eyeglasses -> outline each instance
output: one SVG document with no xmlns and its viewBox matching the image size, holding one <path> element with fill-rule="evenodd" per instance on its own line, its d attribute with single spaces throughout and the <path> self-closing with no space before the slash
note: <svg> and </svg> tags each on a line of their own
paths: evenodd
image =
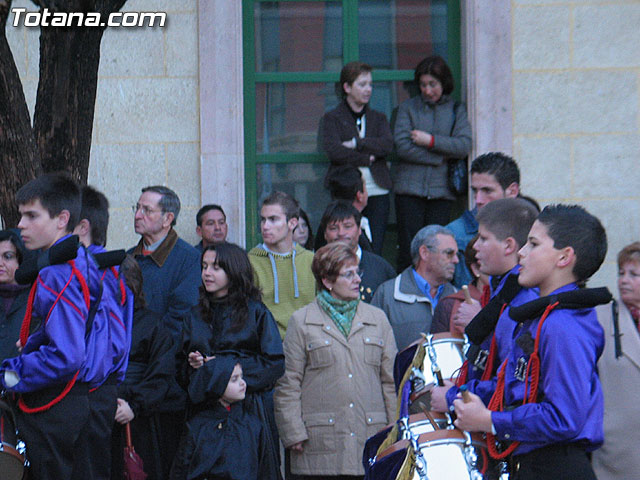
<svg viewBox="0 0 640 480">
<path fill-rule="evenodd" d="M 445 256 L 450 259 L 456 257 L 458 252 L 456 250 L 452 249 L 438 250 L 437 248 L 433 247 L 427 247 L 430 251 L 435 253 L 444 255 Z"/>
<path fill-rule="evenodd" d="M 352 281 L 356 275 L 360 278 L 362 278 L 364 273 L 365 272 L 361 269 L 356 269 L 358 270 L 351 270 L 345 273 L 337 275 L 344 278 L 349 281 Z"/>
<path fill-rule="evenodd" d="M 134 214 L 138 212 L 139 211 L 141 212 L 143 216 L 148 217 L 152 214 L 161 211 L 160 209 L 153 209 L 137 204 L 131 207 Z"/>
</svg>

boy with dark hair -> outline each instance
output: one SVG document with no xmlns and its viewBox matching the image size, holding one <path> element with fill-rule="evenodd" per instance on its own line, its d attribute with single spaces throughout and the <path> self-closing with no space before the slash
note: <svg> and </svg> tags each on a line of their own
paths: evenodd
<svg viewBox="0 0 640 480">
<path fill-rule="evenodd" d="M 85 369 L 87 359 L 93 356 L 85 338 L 91 307 L 96 305 L 99 295 L 99 272 L 83 248 L 79 248 L 75 259 L 63 264 L 48 266 L 42 269 L 32 287 L 19 341 L 22 351 L 18 357 L 4 360 L 0 368 L 2 387 L 18 395 L 17 423 L 21 436 L 28 446 L 32 477 L 39 479 L 71 479 L 76 453 L 74 446 L 89 417 L 88 387 Z M 70 235 L 79 218 L 81 207 L 80 189 L 70 178 L 59 174 L 47 174 L 30 181 L 18 191 L 16 197 L 21 217 L 19 227 L 27 249 L 45 251 Z"/>
<path fill-rule="evenodd" d="M 605 258 L 607 246 L 606 233 L 599 220 L 578 206 L 554 205 L 544 209 L 532 226 L 526 245 L 519 252 L 521 268 L 519 282 L 524 288 L 539 288 L 541 298 L 518 306 L 511 306 L 502 315 L 496 331 L 497 340 L 509 345 L 509 353 L 493 380 L 469 384 L 472 393 L 465 400 L 448 398 L 457 415 L 456 426 L 467 431 L 487 432 L 489 452 L 494 459 L 505 459 L 510 462 L 512 477 L 518 480 L 534 480 L 595 479 L 588 457 L 589 452 L 599 447 L 603 441 L 603 399 L 596 363 L 604 348 L 604 335 L 596 315 L 594 306 L 611 301 L 611 295 L 606 288 L 596 289 L 579 288 L 597 270 Z"/>
<path fill-rule="evenodd" d="M 481 155 L 474 159 L 470 168 L 470 179 L 471 189 L 475 206 L 472 210 L 467 210 L 458 218 L 446 226 L 454 233 L 460 252 L 464 251 L 468 243 L 478 232 L 478 224 L 476 216 L 483 207 L 495 200 L 506 198 L 514 198 L 520 196 L 520 172 L 517 164 L 513 158 L 501 152 L 490 152 Z M 470 283 L 471 276 L 462 260 L 457 265 L 453 283 L 457 287 Z"/>
<path fill-rule="evenodd" d="M 276 191 L 264 200 L 260 210 L 260 225 L 263 242 L 250 250 L 248 254 L 255 274 L 256 281 L 263 293 L 263 301 L 275 318 L 282 338 L 284 337 L 289 319 L 293 312 L 311 302 L 315 297 L 315 281 L 311 272 L 313 254 L 299 245 L 293 243 L 293 231 L 298 224 L 299 212 L 299 204 L 294 198 L 284 192 Z"/>
<path fill-rule="evenodd" d="M 487 379 L 492 377 L 497 367 L 497 355 L 501 358 L 507 352 L 497 352 L 493 334 L 500 315 L 507 305 L 516 305 L 537 298 L 537 291 L 523 288 L 518 283 L 518 275 L 520 268 L 518 264 L 518 251 L 526 243 L 527 235 L 539 213 L 530 202 L 520 199 L 512 198 L 493 201 L 478 212 L 479 235 L 474 245 L 476 256 L 481 272 L 490 276 L 489 288 L 483 295 L 481 302 L 466 303 L 460 306 L 454 320 L 454 325 L 465 330 L 471 344 L 466 354 L 468 361 L 468 368 L 463 369 L 459 384 L 463 384 L 472 379 Z"/>
<path fill-rule="evenodd" d="M 117 409 L 121 408 L 117 402 L 117 385 L 124 380 L 130 347 L 133 317 L 133 298 L 130 291 L 119 277 L 117 267 L 101 269 L 102 291 L 100 302 L 102 313 L 95 316 L 88 340 L 97 347 L 93 349 L 97 358 L 88 360 L 83 368 L 87 369 L 92 365 L 98 365 L 99 369 L 94 367 L 86 375 L 90 387 L 89 400 L 90 414 L 86 429 L 81 433 L 76 446 L 76 461 L 72 478 L 80 480 L 89 477 L 95 480 L 109 479 L 111 463 L 110 450 L 103 447 L 111 441 L 111 433 Z M 92 255 L 106 252 L 104 247 L 106 243 L 109 215 L 109 203 L 105 195 L 91 186 L 83 186 L 81 190 L 82 194 L 82 207 L 79 222 L 73 232 L 79 236 L 80 241 Z"/>
</svg>

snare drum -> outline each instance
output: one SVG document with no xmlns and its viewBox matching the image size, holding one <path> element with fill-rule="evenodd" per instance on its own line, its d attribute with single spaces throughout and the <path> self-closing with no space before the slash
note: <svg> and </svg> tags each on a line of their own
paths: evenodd
<svg viewBox="0 0 640 480">
<path fill-rule="evenodd" d="M 410 415 L 408 421 L 409 428 L 413 435 L 419 435 L 441 429 L 446 429 L 448 425 L 448 419 L 446 415 L 442 413 L 433 411 L 423 412 Z"/>
<path fill-rule="evenodd" d="M 3 480 L 22 480 L 25 472 L 25 456 L 18 451 L 20 441 L 17 434 L 13 414 L 9 406 L 5 402 L 0 400 L 0 477 Z"/>
<path fill-rule="evenodd" d="M 437 381 L 432 372 L 433 363 L 429 351 L 430 345 L 433 349 L 435 359 L 444 379 L 451 379 L 461 367 L 465 360 L 463 351 L 464 341 L 462 337 L 453 335 L 447 332 L 433 335 L 430 344 L 425 340 L 425 348 L 427 351 L 423 362 L 422 369 L 425 379 L 426 384 L 432 383 L 435 385 Z"/>
<path fill-rule="evenodd" d="M 488 457 L 486 444 L 478 434 L 466 434 L 458 429 L 452 430 L 439 430 L 421 435 L 419 441 L 420 452 L 424 461 L 428 480 L 471 480 L 482 477 L 488 466 Z M 471 443 L 466 443 L 469 438 Z M 414 480 L 420 479 L 414 476 Z"/>
</svg>

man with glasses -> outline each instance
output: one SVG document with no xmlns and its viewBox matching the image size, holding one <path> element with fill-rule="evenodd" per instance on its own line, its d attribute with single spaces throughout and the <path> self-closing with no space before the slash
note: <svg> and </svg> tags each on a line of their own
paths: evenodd
<svg viewBox="0 0 640 480">
<path fill-rule="evenodd" d="M 399 352 L 420 337 L 421 332 L 429 333 L 435 308 L 439 299 L 457 291 L 451 283 L 458 261 L 456 241 L 451 231 L 439 225 L 429 225 L 420 229 L 411 242 L 412 266 L 408 267 L 394 279 L 387 281 L 377 289 L 371 304 L 384 310 L 392 326 Z"/>
<path fill-rule="evenodd" d="M 133 206 L 135 231 L 142 236 L 139 243 L 127 253 L 134 255 L 140 266 L 143 277 L 143 291 L 149 309 L 162 315 L 164 326 L 170 331 L 176 346 L 180 344 L 182 336 L 182 319 L 198 302 L 198 288 L 201 283 L 200 274 L 200 255 L 196 249 L 180 238 L 174 230 L 180 209 L 180 201 L 175 191 L 163 186 L 150 186 L 143 189 L 137 204 Z M 186 398 L 185 392 L 174 382 L 163 403 L 163 411 L 160 415 L 160 435 L 161 439 L 160 456 L 163 462 L 164 477 L 168 476 L 175 449 L 175 439 L 180 437 Z"/>
<path fill-rule="evenodd" d="M 396 274 L 394 269 L 384 258 L 371 252 L 365 250 L 358 244 L 361 236 L 361 213 L 350 203 L 343 201 L 334 201 L 328 205 L 321 220 L 321 225 L 326 243 L 341 241 L 348 243 L 356 252 L 359 259 L 359 268 L 361 273 L 360 294 L 361 300 L 370 303 L 378 286 L 390 279 L 394 278 Z"/>
</svg>

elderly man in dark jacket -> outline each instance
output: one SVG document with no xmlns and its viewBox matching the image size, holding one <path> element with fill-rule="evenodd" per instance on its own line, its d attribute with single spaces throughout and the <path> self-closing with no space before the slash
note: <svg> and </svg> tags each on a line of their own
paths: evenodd
<svg viewBox="0 0 640 480">
<path fill-rule="evenodd" d="M 176 348 L 182 338 L 182 319 L 198 302 L 198 290 L 200 283 L 200 257 L 196 249 L 181 239 L 173 229 L 180 210 L 180 200 L 174 191 L 164 186 L 150 186 L 142 189 L 142 193 L 135 208 L 135 231 L 142 236 L 137 246 L 127 252 L 134 255 L 140 266 L 144 281 L 143 289 L 149 309 L 162 315 L 164 324 L 171 334 Z M 186 402 L 186 394 L 174 380 L 164 403 L 164 413 L 160 414 L 161 457 L 166 478 L 170 468 L 175 450 L 175 440 L 180 437 L 183 424 L 184 410 Z"/>
</svg>

